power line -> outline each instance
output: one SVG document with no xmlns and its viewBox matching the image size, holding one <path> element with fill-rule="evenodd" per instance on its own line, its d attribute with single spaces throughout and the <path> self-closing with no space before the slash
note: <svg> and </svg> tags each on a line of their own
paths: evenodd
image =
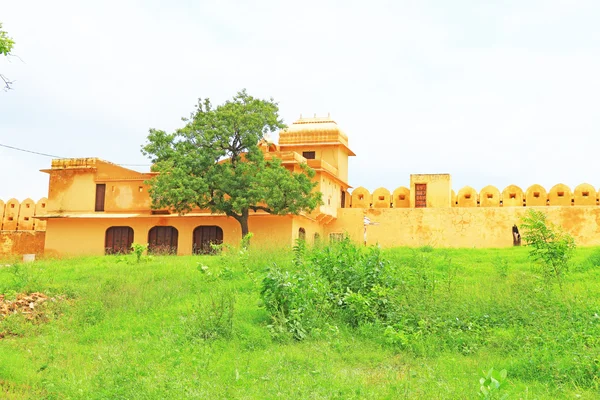
<svg viewBox="0 0 600 400">
<path fill-rule="evenodd" d="M 14 150 L 30 153 L 45 156 L 55 158 L 66 158 L 54 155 L 43 153 L 33 151 L 15 147 L 7 145 L 1 144 L 0 143 L 0 147 L 3 147 L 8 148 Z"/>
<path fill-rule="evenodd" d="M 44 153 L 34 151 L 20 148 L 7 145 L 3 144 L 0 143 L 0 147 L 2 147 L 18 151 L 44 156 L 54 158 L 61 159 L 68 158 L 55 155 Z M 152 165 L 150 164 L 120 164 L 116 164 L 120 166 L 141 167 L 148 167 Z"/>
</svg>

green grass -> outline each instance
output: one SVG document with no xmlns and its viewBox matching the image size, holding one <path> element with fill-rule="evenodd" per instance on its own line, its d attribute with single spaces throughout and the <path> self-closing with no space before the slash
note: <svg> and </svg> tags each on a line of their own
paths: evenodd
<svg viewBox="0 0 600 400">
<path fill-rule="evenodd" d="M 599 249 L 578 248 L 562 289 L 539 277 L 524 248 L 443 250 L 398 248 L 383 251 L 398 289 L 393 292 L 394 311 L 389 318 L 352 326 L 336 318 L 326 320 L 301 341 L 270 336 L 271 317 L 261 302 L 260 289 L 268 267 L 274 264 L 293 271 L 292 252 L 223 256 L 155 257 L 136 264 L 135 255 L 46 260 L 0 268 L 0 294 L 40 291 L 62 300 L 46 303 L 44 319 L 33 323 L 17 315 L 0 320 L 0 331 L 12 333 L 0 341 L 0 399 L 176 399 L 187 398 L 234 399 L 294 398 L 383 399 L 388 398 L 465 399 L 478 397 L 480 378 L 491 368 L 508 370 L 508 383 L 500 393 L 516 399 L 594 399 L 600 397 L 600 284 Z"/>
</svg>

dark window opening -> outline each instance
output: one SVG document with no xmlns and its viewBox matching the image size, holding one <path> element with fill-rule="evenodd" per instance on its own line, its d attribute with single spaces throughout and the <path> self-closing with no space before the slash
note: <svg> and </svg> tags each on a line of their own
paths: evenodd
<svg viewBox="0 0 600 400">
<path fill-rule="evenodd" d="M 492 193 L 488 193 L 487 196 L 488 199 L 492 199 L 493 198 L 493 194 Z"/>
<path fill-rule="evenodd" d="M 346 198 L 346 192 L 342 190 L 341 193 L 341 208 L 345 208 Z"/>
<path fill-rule="evenodd" d="M 359 194 L 358 199 L 360 200 L 364 200 L 364 195 L 363 194 Z"/>
<path fill-rule="evenodd" d="M 516 193 L 510 193 L 509 196 L 510 199 L 516 199 Z"/>
<path fill-rule="evenodd" d="M 471 198 L 471 194 L 469 193 L 468 193 L 464 195 L 465 199 L 470 199 Z"/>
<path fill-rule="evenodd" d="M 298 238 L 303 241 L 304 241 L 306 237 L 306 233 L 305 229 L 301 227 L 300 229 L 299 227 Z"/>
<path fill-rule="evenodd" d="M 540 196 L 540 192 L 534 192 L 533 195 L 535 198 L 539 198 Z"/>
<path fill-rule="evenodd" d="M 314 159 L 316 158 L 316 154 L 315 151 L 304 151 L 302 154 L 304 158 L 309 159 Z"/>
<path fill-rule="evenodd" d="M 320 235 L 319 233 L 315 233 L 314 236 L 314 244 L 317 245 L 320 243 Z"/>
<path fill-rule="evenodd" d="M 220 227 L 216 226 L 198 226 L 193 233 L 193 254 L 215 254 L 216 252 L 211 245 L 218 245 L 223 243 L 223 231 Z"/>
<path fill-rule="evenodd" d="M 177 254 L 178 242 L 178 230 L 171 226 L 156 226 L 149 230 L 148 239 L 148 252 L 154 254 Z"/>
<path fill-rule="evenodd" d="M 399 200 L 405 200 L 406 196 L 404 194 L 400 194 L 399 196 Z"/>
<path fill-rule="evenodd" d="M 584 191 L 583 193 L 582 191 L 582 196 L 584 197 L 588 197 L 589 195 L 589 191 Z"/>
<path fill-rule="evenodd" d="M 385 196 L 380 196 L 377 198 L 381 201 L 385 200 Z"/>
<path fill-rule="evenodd" d="M 105 254 L 126 254 L 131 252 L 131 246 L 133 242 L 134 232 L 132 228 L 127 226 L 115 226 L 107 229 L 105 236 Z"/>
<path fill-rule="evenodd" d="M 557 191 L 557 196 L 560 197 L 564 197 L 564 191 L 559 191 L 558 193 Z"/>
<path fill-rule="evenodd" d="M 95 209 L 96 212 L 100 212 L 104 211 L 105 203 L 105 195 L 106 185 L 104 184 L 97 184 L 96 187 Z"/>
</svg>

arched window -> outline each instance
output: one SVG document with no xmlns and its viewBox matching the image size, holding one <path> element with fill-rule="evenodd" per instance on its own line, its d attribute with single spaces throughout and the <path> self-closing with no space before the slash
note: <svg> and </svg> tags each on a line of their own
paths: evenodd
<svg viewBox="0 0 600 400">
<path fill-rule="evenodd" d="M 198 226 L 193 232 L 193 254 L 210 254 L 215 253 L 210 244 L 223 244 L 223 231 L 220 227 L 216 226 Z"/>
<path fill-rule="evenodd" d="M 155 254 L 177 254 L 178 240 L 178 230 L 171 226 L 156 226 L 149 230 L 148 239 L 148 252 Z"/>
<path fill-rule="evenodd" d="M 105 254 L 128 254 L 131 250 L 131 246 L 133 242 L 134 232 L 132 228 L 127 226 L 115 226 L 107 229 L 105 236 Z"/>
<path fill-rule="evenodd" d="M 301 240 L 305 240 L 306 236 L 306 232 L 304 228 L 300 227 L 302 228 L 299 228 L 298 238 Z"/>
<path fill-rule="evenodd" d="M 314 236 L 314 243 L 315 245 L 319 245 L 320 243 L 320 235 L 319 233 L 315 233 Z"/>
</svg>

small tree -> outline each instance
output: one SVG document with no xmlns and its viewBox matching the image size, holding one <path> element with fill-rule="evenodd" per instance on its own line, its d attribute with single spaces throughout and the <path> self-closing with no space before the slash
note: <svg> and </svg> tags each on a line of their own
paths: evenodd
<svg viewBox="0 0 600 400">
<path fill-rule="evenodd" d="M 544 276 L 551 279 L 556 279 L 562 290 L 562 279 L 568 268 L 568 263 L 572 256 L 576 245 L 573 237 L 562 229 L 548 222 L 545 214 L 540 211 L 529 209 L 527 213 L 522 219 L 522 237 L 530 248 L 530 257 L 535 260 L 541 263 Z"/>
<path fill-rule="evenodd" d="M 7 56 L 11 54 L 12 49 L 14 45 L 14 41 L 9 37 L 7 32 L 2 30 L 2 23 L 0 23 L 0 55 Z M 10 80 L 0 73 L 0 78 L 4 83 L 4 89 L 6 90 L 11 89 L 12 82 Z"/>
<path fill-rule="evenodd" d="M 302 172 L 289 172 L 278 158 L 265 159 L 258 142 L 268 133 L 285 127 L 278 115 L 278 105 L 271 100 L 262 100 L 251 97 L 244 89 L 231 100 L 214 108 L 208 99 L 200 101 L 184 127 L 171 134 L 151 128 L 148 141 L 141 152 L 149 156 L 154 164 L 152 170 L 160 173 L 149 181 L 153 208 L 166 207 L 180 213 L 189 212 L 194 206 L 217 213 L 222 213 L 240 222 L 242 239 L 249 233 L 248 219 L 250 211 L 264 211 L 271 214 L 297 214 L 303 211 L 311 211 L 321 203 L 321 193 L 312 191 L 317 183 L 310 180 L 316 173 L 305 164 L 301 164 Z"/>
</svg>

